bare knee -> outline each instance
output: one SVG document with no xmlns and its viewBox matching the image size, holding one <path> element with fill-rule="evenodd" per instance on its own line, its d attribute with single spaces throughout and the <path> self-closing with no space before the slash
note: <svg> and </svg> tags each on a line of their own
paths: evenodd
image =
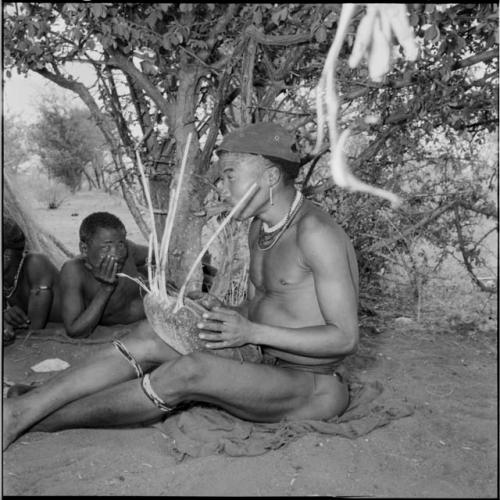
<svg viewBox="0 0 500 500">
<path fill-rule="evenodd" d="M 152 372 L 151 377 L 151 383 L 158 394 L 167 401 L 172 401 L 176 402 L 189 396 L 197 393 L 203 380 L 205 380 L 209 369 L 206 357 L 203 353 L 192 353 L 187 355 L 181 356 L 171 361 L 164 363 Z"/>
<path fill-rule="evenodd" d="M 154 341 L 157 337 L 152 328 L 147 320 L 143 320 L 132 325 L 130 332 L 124 337 L 127 339 L 139 340 L 144 342 L 149 341 Z"/>
<path fill-rule="evenodd" d="M 174 350 L 169 347 L 163 340 L 156 335 L 147 321 L 142 321 L 135 326 L 130 333 L 120 339 L 120 340 L 139 363 L 161 363 L 169 360 L 177 356 Z"/>
</svg>

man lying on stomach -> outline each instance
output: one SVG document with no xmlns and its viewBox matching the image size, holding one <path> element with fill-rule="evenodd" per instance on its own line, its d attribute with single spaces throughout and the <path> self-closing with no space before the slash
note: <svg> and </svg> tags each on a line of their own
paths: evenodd
<svg viewBox="0 0 500 500">
<path fill-rule="evenodd" d="M 65 263 L 61 270 L 62 317 L 65 328 L 70 337 L 88 337 L 98 325 L 129 324 L 145 318 L 144 308 L 139 285 L 126 278 L 118 278 L 117 273 L 122 272 L 134 277 L 140 276 L 139 269 L 145 265 L 148 253 L 146 246 L 136 244 L 126 238 L 126 229 L 118 217 L 106 212 L 93 212 L 82 221 L 79 232 L 80 240 L 79 246 L 81 254 Z"/>
</svg>

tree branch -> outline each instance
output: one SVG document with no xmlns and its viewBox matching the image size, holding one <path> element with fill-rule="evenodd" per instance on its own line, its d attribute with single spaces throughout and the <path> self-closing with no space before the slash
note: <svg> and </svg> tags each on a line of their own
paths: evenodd
<svg viewBox="0 0 500 500">
<path fill-rule="evenodd" d="M 396 243 L 410 234 L 415 231 L 424 227 L 437 219 L 447 212 L 452 209 L 456 206 L 456 201 L 452 201 L 434 211 L 428 216 L 416 224 L 408 228 L 401 232 L 401 234 L 396 237 L 390 239 L 382 240 L 376 242 L 367 248 L 362 250 L 364 252 L 372 252 L 377 251 L 385 246 L 388 246 Z"/>
<path fill-rule="evenodd" d="M 370 157 L 374 157 L 391 134 L 394 127 L 389 127 L 377 138 L 368 145 L 358 157 L 355 162 L 356 165 L 359 165 L 365 161 Z M 306 196 L 323 192 L 332 188 L 335 184 L 331 178 L 329 178 L 320 185 L 306 188 L 306 183 L 303 184 L 303 191 Z M 312 173 L 311 169 L 313 168 L 317 161 L 314 155 L 307 155 L 301 162 L 302 166 L 312 159 L 316 160 L 311 167 L 306 177 L 307 181 Z M 329 146 L 324 146 L 322 150 L 317 154 L 318 158 L 329 150 Z"/>
<path fill-rule="evenodd" d="M 265 35 L 258 31 L 255 26 L 252 25 L 247 28 L 246 33 L 249 35 L 257 42 L 264 45 L 279 46 L 286 46 L 304 43 L 311 41 L 313 39 L 314 33 L 301 33 L 290 35 Z"/>
<path fill-rule="evenodd" d="M 244 53 L 241 71 L 241 96 L 240 111 L 242 124 L 247 124 L 251 123 L 251 114 L 250 110 L 253 93 L 253 80 L 255 59 L 257 46 L 255 40 L 250 36 L 247 41 L 246 49 Z"/>
<path fill-rule="evenodd" d="M 102 86 L 108 97 L 112 114 L 121 138 L 122 142 L 125 147 L 133 147 L 133 143 L 127 122 L 125 120 L 122 108 L 113 77 L 110 71 L 104 74 L 96 68 L 97 73 L 101 80 Z"/>
<path fill-rule="evenodd" d="M 214 27 L 210 32 L 210 37 L 207 41 L 208 50 L 212 51 L 217 41 L 217 36 L 222 33 L 223 33 L 226 27 L 233 18 L 237 15 L 237 10 L 241 9 L 241 5 L 234 3 L 228 5 L 224 15 L 218 21 Z"/>
<path fill-rule="evenodd" d="M 106 125 L 106 119 L 99 109 L 99 107 L 90 93 L 83 83 L 74 80 L 70 80 L 59 74 L 52 73 L 46 69 L 34 69 L 32 70 L 56 84 L 77 94 L 87 106 L 97 124 L 103 133 L 113 151 L 117 149 L 118 145 L 112 132 Z"/>
<path fill-rule="evenodd" d="M 484 207 L 476 206 L 470 203 L 466 202 L 462 200 L 457 200 L 457 204 L 463 208 L 485 216 L 488 218 L 492 218 L 498 221 L 498 207 Z"/>
<path fill-rule="evenodd" d="M 107 49 L 112 59 L 109 61 L 117 66 L 126 74 L 127 74 L 136 81 L 139 86 L 147 93 L 164 116 L 168 116 L 171 112 L 171 105 L 166 100 L 162 94 L 154 84 L 133 64 L 134 63 L 117 50 L 113 49 Z"/>
<path fill-rule="evenodd" d="M 200 164 L 201 168 L 207 171 L 206 166 L 210 164 L 209 159 L 212 154 L 220 127 L 224 110 L 226 103 L 224 97 L 227 91 L 231 77 L 232 67 L 228 67 L 220 79 L 216 97 L 214 101 L 216 104 L 210 117 L 210 126 L 209 131 L 201 156 Z"/>
<path fill-rule="evenodd" d="M 341 96 L 341 102 L 353 100 L 368 94 L 374 89 L 378 89 L 386 87 L 394 89 L 399 89 L 418 83 L 413 79 L 419 72 L 419 70 L 415 70 L 409 75 L 408 75 L 402 80 L 394 82 L 389 82 L 386 84 L 378 84 L 374 83 L 367 87 L 350 92 Z M 498 57 L 498 50 L 494 50 L 494 49 L 483 53 L 475 55 L 455 63 L 451 66 L 451 71 L 453 71 L 474 65 L 480 62 L 488 62 Z"/>
<path fill-rule="evenodd" d="M 455 216 L 453 221 L 457 232 L 458 241 L 459 247 L 463 260 L 465 266 L 468 272 L 473 280 L 478 286 L 481 290 L 486 292 L 493 293 L 495 292 L 495 288 L 486 286 L 475 274 L 470 261 L 469 256 L 470 253 L 466 250 L 461 226 L 459 220 L 459 213 L 458 206 L 454 206 L 454 212 Z"/>
<path fill-rule="evenodd" d="M 492 50 L 484 52 L 480 54 L 474 55 L 460 61 L 459 61 L 452 65 L 451 70 L 455 70 L 460 69 L 474 65 L 480 62 L 487 62 L 495 58 L 498 58 L 498 49 L 492 49 Z"/>
</svg>

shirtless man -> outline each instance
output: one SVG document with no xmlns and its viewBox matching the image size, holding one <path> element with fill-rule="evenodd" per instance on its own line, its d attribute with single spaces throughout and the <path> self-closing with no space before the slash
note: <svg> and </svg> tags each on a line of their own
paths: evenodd
<svg viewBox="0 0 500 500">
<path fill-rule="evenodd" d="M 119 356 L 113 346 L 77 367 L 72 367 L 25 395 L 4 401 L 4 448 L 28 429 L 50 431 L 73 427 L 103 427 L 138 424 L 159 419 L 182 402 L 196 401 L 213 403 L 239 417 L 258 422 L 275 422 L 284 419 L 328 419 L 343 412 L 348 404 L 348 388 L 336 371 L 339 361 L 356 350 L 358 339 L 357 303 L 358 277 L 354 250 L 344 231 L 328 215 L 297 193 L 293 182 L 298 170 L 299 157 L 295 150 L 292 137 L 281 127 L 271 123 L 248 125 L 227 135 L 219 148 L 221 171 L 228 200 L 234 205 L 254 181 L 260 188 L 236 216 L 241 220 L 254 217 L 249 233 L 250 259 L 250 283 L 248 300 L 240 308 L 212 307 L 199 324 L 200 337 L 206 341 L 207 352 L 196 352 L 181 356 L 147 328 L 142 328 L 123 339 L 119 351 L 127 355 Z M 247 345 L 258 345 L 262 353 L 261 363 L 247 362 L 214 356 L 218 349 Z"/>
<path fill-rule="evenodd" d="M 8 217 L 3 217 L 2 249 L 3 253 L 3 345 L 14 342 L 16 330 L 21 329 L 43 329 L 48 322 L 61 322 L 59 271 L 46 255 L 34 252 L 26 252 L 25 247 L 26 240 L 24 233 L 16 222 Z"/>
<path fill-rule="evenodd" d="M 98 325 L 129 324 L 145 318 L 144 308 L 139 286 L 131 280 L 116 275 L 119 271 L 135 278 L 140 275 L 138 268 L 145 265 L 148 253 L 147 246 L 138 245 L 126 239 L 126 231 L 122 222 L 115 215 L 105 212 L 96 212 L 89 215 L 82 221 L 79 232 L 80 241 L 79 246 L 81 254 L 77 257 L 66 262 L 61 269 L 62 309 L 62 318 L 67 334 L 72 337 L 88 337 Z"/>
</svg>

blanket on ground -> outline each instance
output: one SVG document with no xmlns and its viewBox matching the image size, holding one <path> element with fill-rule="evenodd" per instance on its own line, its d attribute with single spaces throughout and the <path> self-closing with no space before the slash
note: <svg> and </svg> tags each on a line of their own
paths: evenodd
<svg viewBox="0 0 500 500">
<path fill-rule="evenodd" d="M 232 456 L 255 456 L 284 447 L 307 433 L 314 432 L 353 439 L 367 434 L 375 429 L 386 425 L 393 420 L 412 415 L 414 410 L 413 405 L 403 402 L 396 407 L 379 404 L 375 401 L 383 390 L 382 383 L 376 382 L 350 382 L 350 403 L 346 411 L 340 416 L 327 421 L 304 420 L 300 421 L 285 421 L 270 424 L 256 423 L 243 420 L 213 406 L 205 405 L 195 405 L 170 416 L 155 426 L 171 439 L 174 454 L 179 461 L 187 457 L 200 457 L 222 453 Z"/>
</svg>

